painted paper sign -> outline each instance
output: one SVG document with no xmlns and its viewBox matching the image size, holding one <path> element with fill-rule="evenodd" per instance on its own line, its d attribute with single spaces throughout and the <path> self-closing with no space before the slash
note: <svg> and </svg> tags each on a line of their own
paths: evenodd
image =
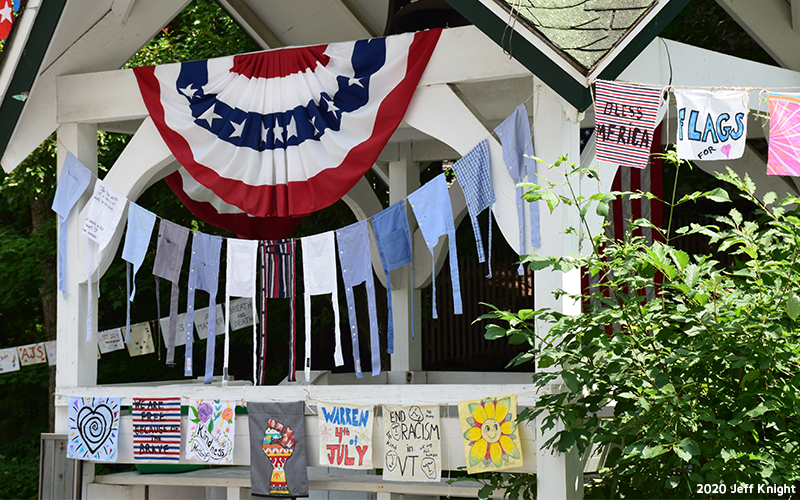
<svg viewBox="0 0 800 500">
<path fill-rule="evenodd" d="M 523 466 L 519 433 L 516 422 L 516 395 L 461 402 L 458 403 L 459 417 L 464 439 L 467 470 L 469 474 Z"/>
<path fill-rule="evenodd" d="M 797 127 L 800 122 L 800 94 L 769 94 L 770 127 L 769 131 L 767 175 L 775 175 L 800 176 L 800 138 L 797 134 Z"/>
<path fill-rule="evenodd" d="M 355 469 L 372 469 L 372 436 L 374 417 L 374 407 L 366 405 L 328 403 L 318 402 L 318 409 L 320 453 L 320 465 L 332 467 Z"/>
<path fill-rule="evenodd" d="M 177 316 L 176 332 L 175 341 L 175 346 L 181 346 L 185 345 L 186 341 L 187 313 L 182 313 Z M 164 344 L 166 345 L 169 328 L 169 316 L 160 319 L 160 328 Z"/>
<path fill-rule="evenodd" d="M 36 344 L 26 345 L 17 347 L 20 365 L 25 366 L 47 362 L 44 343 L 38 343 Z"/>
<path fill-rule="evenodd" d="M 68 406 L 68 443 L 67 458 L 105 462 L 116 462 L 118 449 L 120 398 L 69 397 Z"/>
<path fill-rule="evenodd" d="M 163 462 L 176 461 L 180 460 L 181 434 L 181 398 L 134 398 L 132 406 L 133 441 L 134 459 L 139 460 L 150 460 Z"/>
<path fill-rule="evenodd" d="M 685 89 L 674 89 L 676 99 L 678 118 L 678 130 L 677 151 L 679 158 L 693 160 L 724 160 L 741 158 L 744 152 L 747 135 L 748 93 L 744 91 Z"/>
<path fill-rule="evenodd" d="M 124 339 L 121 327 L 109 330 L 99 332 L 98 345 L 101 353 L 104 354 L 115 351 L 125 349 Z"/>
<path fill-rule="evenodd" d="M 5 349 L 0 350 L 0 373 L 4 373 L 8 372 L 17 371 L 20 369 L 20 365 L 16 346 L 11 348 Z"/>
<path fill-rule="evenodd" d="M 658 112 L 661 101 L 661 89 L 630 85 L 598 80 L 596 84 L 595 129 L 597 159 L 618 165 L 639 168 L 648 167 L 650 151 Z"/>
<path fill-rule="evenodd" d="M 130 338 L 127 346 L 130 356 L 138 356 L 153 353 L 155 352 L 153 339 L 151 329 L 149 323 L 145 322 L 131 326 Z"/>
<path fill-rule="evenodd" d="M 57 341 L 53 340 L 45 342 L 45 348 L 48 360 L 49 366 L 53 366 L 56 365 L 57 359 Z"/>
<path fill-rule="evenodd" d="M 83 229 L 83 233 L 92 241 L 96 242 L 101 250 L 109 243 L 120 221 L 125 209 L 127 198 L 99 179 L 95 184 L 93 196 L 90 202 Z"/>
<path fill-rule="evenodd" d="M 195 319 L 194 326 L 200 339 L 207 339 L 208 334 L 209 308 L 204 308 L 195 312 Z M 216 335 L 224 334 L 225 325 L 223 313 L 223 309 L 221 304 L 216 304 Z"/>
<path fill-rule="evenodd" d="M 439 410 L 438 405 L 427 405 L 425 406 L 385 406 L 383 411 L 385 447 L 383 479 L 393 481 L 436 482 L 441 481 L 441 444 Z"/>
<path fill-rule="evenodd" d="M 247 403 L 250 434 L 250 473 L 252 493 L 255 496 L 269 496 L 289 498 L 304 497 L 308 496 L 308 483 L 305 432 L 304 401 L 273 403 Z"/>
<path fill-rule="evenodd" d="M 236 330 L 253 325 L 254 318 L 252 300 L 249 298 L 240 298 L 230 302 L 230 324 L 231 330 Z M 258 319 L 256 316 L 255 321 L 258 325 Z"/>
<path fill-rule="evenodd" d="M 195 459 L 203 462 L 217 464 L 230 464 L 233 460 L 233 454 L 235 430 L 235 401 L 194 398 L 189 401 L 189 427 L 185 455 L 186 460 Z"/>
</svg>

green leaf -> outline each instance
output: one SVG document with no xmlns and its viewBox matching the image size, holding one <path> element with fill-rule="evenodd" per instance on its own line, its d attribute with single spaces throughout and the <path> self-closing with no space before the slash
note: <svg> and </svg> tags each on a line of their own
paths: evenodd
<svg viewBox="0 0 800 500">
<path fill-rule="evenodd" d="M 665 485 L 668 489 L 675 489 L 680 483 L 680 478 L 676 476 L 672 476 L 666 480 Z"/>
<path fill-rule="evenodd" d="M 642 458 L 647 459 L 654 458 L 663 454 L 667 452 L 667 448 L 661 445 L 657 445 L 653 447 L 646 446 L 642 453 Z"/>
<path fill-rule="evenodd" d="M 692 456 L 691 454 L 681 448 L 676 446 L 673 450 L 681 459 L 687 462 L 691 460 Z"/>
<path fill-rule="evenodd" d="M 210 419 L 209 420 L 208 431 L 211 432 L 213 431 L 214 427 L 214 419 L 212 418 Z"/>
<path fill-rule="evenodd" d="M 493 324 L 486 325 L 486 328 L 485 338 L 488 340 L 494 340 L 505 336 L 507 331 L 507 330 L 503 328 L 498 325 Z"/>
<path fill-rule="evenodd" d="M 578 393 L 580 386 L 577 376 L 573 373 L 565 371 L 561 374 L 565 383 L 569 389 L 573 393 Z"/>
<path fill-rule="evenodd" d="M 550 190 L 547 190 L 542 193 L 542 197 L 547 204 L 551 214 L 558 205 L 560 200 L 558 196 Z"/>
<path fill-rule="evenodd" d="M 770 191 L 764 195 L 763 201 L 764 205 L 768 205 L 774 203 L 775 201 L 778 197 L 777 193 L 773 191 Z"/>
<path fill-rule="evenodd" d="M 800 314 L 800 297 L 793 291 L 789 293 L 789 297 L 787 301 L 787 309 L 786 311 L 788 315 L 792 320 L 796 320 Z"/>
<path fill-rule="evenodd" d="M 720 188 L 715 188 L 714 190 L 706 192 L 704 196 L 709 199 L 716 202 L 729 202 L 731 201 L 728 194 L 724 189 Z"/>
<path fill-rule="evenodd" d="M 514 333 L 516 334 L 511 335 L 508 340 L 509 344 L 514 345 L 520 345 L 526 343 L 529 339 L 527 335 L 519 333 Z"/>
</svg>

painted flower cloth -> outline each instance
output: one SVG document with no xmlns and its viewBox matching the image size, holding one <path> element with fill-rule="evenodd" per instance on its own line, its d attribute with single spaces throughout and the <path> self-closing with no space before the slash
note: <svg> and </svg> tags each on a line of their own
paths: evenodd
<svg viewBox="0 0 800 500">
<path fill-rule="evenodd" d="M 225 330 L 223 369 L 223 384 L 227 385 L 228 378 L 229 348 L 230 296 L 251 297 L 253 311 L 256 311 L 256 277 L 257 257 L 259 242 L 254 240 L 243 240 L 228 238 L 226 242 L 227 248 L 226 269 L 225 316 Z M 253 325 L 253 377 L 256 382 L 256 360 L 257 324 L 254 320 Z"/>
<path fill-rule="evenodd" d="M 437 319 L 435 276 L 436 277 L 434 249 L 441 235 L 446 235 L 449 246 L 449 259 L 453 294 L 454 314 L 462 314 L 462 305 L 453 213 L 446 181 L 445 174 L 441 174 L 436 177 L 409 195 L 407 199 L 413 210 L 418 224 L 431 255 L 432 265 L 432 293 L 432 318 Z"/>
<path fill-rule="evenodd" d="M 355 370 L 357 378 L 363 378 L 361 363 L 357 320 L 353 287 L 364 283 L 367 293 L 370 334 L 372 376 L 378 375 L 381 371 L 380 358 L 380 349 L 376 305 L 374 282 L 370 252 L 369 230 L 367 220 L 362 220 L 336 231 L 336 236 L 348 310 Z"/>
<path fill-rule="evenodd" d="M 435 30 L 333 44 L 281 49 L 207 60 L 134 68 L 142 97 L 158 130 L 177 160 L 198 181 L 228 203 L 253 216 L 302 216 L 329 206 L 346 194 L 373 164 L 402 119 L 442 30 Z"/>
<path fill-rule="evenodd" d="M 288 381 L 296 381 L 296 271 L 295 267 L 296 243 L 295 239 L 261 242 L 262 262 L 262 274 L 261 287 L 263 321 L 261 322 L 262 330 L 258 340 L 258 363 L 256 385 L 263 385 L 265 381 L 267 345 L 267 299 L 280 298 L 290 298 L 289 364 L 288 369 Z"/>
<path fill-rule="evenodd" d="M 129 341 L 130 329 L 130 308 L 135 295 L 135 276 L 142 264 L 148 248 L 156 220 L 156 215 L 134 203 L 130 201 L 128 212 L 128 222 L 122 256 L 126 263 L 127 308 L 126 313 L 126 342 Z"/>
<path fill-rule="evenodd" d="M 741 158 L 744 152 L 747 135 L 748 91 L 685 89 L 675 89 L 678 123 L 677 151 L 679 158 L 693 160 L 724 160 Z"/>
<path fill-rule="evenodd" d="M 262 496 L 270 496 L 287 498 L 308 497 L 308 485 L 305 434 L 304 401 L 284 403 L 247 403 L 250 441 L 250 466 L 252 494 Z"/>
<path fill-rule="evenodd" d="M 473 228 L 478 254 L 478 261 L 482 263 L 486 260 L 480 228 L 478 221 L 478 215 L 487 208 L 491 208 L 496 200 L 494 189 L 489 174 L 490 167 L 489 160 L 488 140 L 483 140 L 453 165 L 453 170 L 465 196 L 469 215 Z M 489 257 L 487 278 L 492 278 L 491 255 L 492 233 L 491 209 L 489 213 L 488 248 Z"/>
<path fill-rule="evenodd" d="M 387 353 L 393 353 L 393 321 L 391 283 L 390 271 L 397 269 L 407 264 L 411 263 L 409 270 L 409 282 L 413 284 L 413 258 L 409 225 L 407 217 L 405 201 L 401 200 L 370 218 L 372 225 L 378 251 L 386 279 L 387 305 L 388 312 L 387 331 Z M 412 325 L 412 339 L 414 336 L 414 330 Z M 415 324 L 412 317 L 411 325 Z"/>
<path fill-rule="evenodd" d="M 769 94 L 770 125 L 768 151 L 767 175 L 775 175 L 800 176 L 800 120 L 800 94 Z"/>
<path fill-rule="evenodd" d="M 338 295 L 338 273 L 336 262 L 334 235 L 333 230 L 317 235 L 301 238 L 303 265 L 305 319 L 305 352 L 304 373 L 306 382 L 310 382 L 311 356 L 311 295 L 331 294 L 334 316 L 334 330 L 335 342 L 334 359 L 336 367 L 344 364 L 342 351 L 340 331 Z"/>
<path fill-rule="evenodd" d="M 116 462 L 118 453 L 120 398 L 68 397 L 68 439 L 67 458 L 104 462 Z"/>
<path fill-rule="evenodd" d="M 168 220 L 162 219 L 159 226 L 158 241 L 153 273 L 155 277 L 156 285 L 157 310 L 158 317 L 161 318 L 160 305 L 159 278 L 164 278 L 171 282 L 169 325 L 167 340 L 167 352 L 166 365 L 174 366 L 175 335 L 177 326 L 179 287 L 180 272 L 183 264 L 185 248 L 188 241 L 189 229 L 178 225 Z M 193 333 L 189 330 L 187 337 Z"/>
<path fill-rule="evenodd" d="M 459 402 L 458 409 L 464 440 L 467 469 L 469 474 L 523 466 L 523 461 L 518 428 L 516 422 L 516 395 Z"/>
<path fill-rule="evenodd" d="M 192 332 L 193 331 L 195 294 L 196 290 L 202 290 L 209 293 L 209 313 L 208 324 L 216 325 L 216 299 L 218 291 L 220 260 L 222 241 L 222 236 L 204 234 L 195 230 L 192 235 L 192 251 L 189 274 L 187 306 L 187 332 Z M 204 379 L 204 385 L 212 382 L 214 368 L 216 327 L 208 330 Z M 193 340 L 193 335 L 187 333 L 184 372 L 184 376 L 192 376 L 193 354 L 192 350 Z"/>
<path fill-rule="evenodd" d="M 235 434 L 235 401 L 214 399 L 192 398 L 189 404 L 189 426 L 186 443 L 185 456 L 187 460 L 195 459 L 209 464 L 232 464 Z"/>
<path fill-rule="evenodd" d="M 618 165 L 645 169 L 649 163 L 649 155 L 659 107 L 661 103 L 661 89 L 597 80 L 596 85 L 595 114 L 597 159 Z"/>
<path fill-rule="evenodd" d="M 181 397 L 173 398 L 133 398 L 132 408 L 133 444 L 134 459 L 138 461 L 173 462 L 180 461 L 181 437 Z"/>
<path fill-rule="evenodd" d="M 439 409 L 438 405 L 413 406 L 383 406 L 383 423 L 385 447 L 383 479 L 391 481 L 435 482 L 441 481 L 442 460 Z"/>
<path fill-rule="evenodd" d="M 5 373 L 19 370 L 20 366 L 17 348 L 15 347 L 0 350 L 0 373 Z"/>
<path fill-rule="evenodd" d="M 58 257 L 58 288 L 66 299 L 65 277 L 66 273 L 66 256 L 67 232 L 66 221 L 69 214 L 88 186 L 92 178 L 92 174 L 73 154 L 68 152 L 67 157 L 61 171 L 52 206 L 52 210 L 58 214 L 59 222 Z"/>
<path fill-rule="evenodd" d="M 331 467 L 354 469 L 373 469 L 372 461 L 373 447 L 372 438 L 374 423 L 374 406 L 351 404 L 318 402 L 319 442 L 319 457 L 320 465 Z"/>
</svg>

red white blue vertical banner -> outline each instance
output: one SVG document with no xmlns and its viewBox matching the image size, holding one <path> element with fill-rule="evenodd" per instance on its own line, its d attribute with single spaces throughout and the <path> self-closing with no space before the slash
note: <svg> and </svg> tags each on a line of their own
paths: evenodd
<svg viewBox="0 0 800 500">
<path fill-rule="evenodd" d="M 9 35 L 13 26 L 13 22 L 15 7 L 13 0 L 0 0 L 0 40 L 5 41 Z"/>
<path fill-rule="evenodd" d="M 339 200 L 370 168 L 401 120 L 442 31 L 436 30 L 326 45 L 282 49 L 199 61 L 134 69 L 147 109 L 170 150 L 190 175 L 226 202 L 253 216 L 304 216 Z"/>
</svg>

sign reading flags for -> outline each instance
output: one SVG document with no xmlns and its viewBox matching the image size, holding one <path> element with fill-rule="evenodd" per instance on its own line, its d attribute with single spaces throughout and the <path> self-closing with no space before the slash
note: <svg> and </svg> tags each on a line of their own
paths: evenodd
<svg viewBox="0 0 800 500">
<path fill-rule="evenodd" d="M 134 459 L 139 460 L 168 461 L 176 461 L 180 460 L 181 434 L 181 398 L 133 398 L 132 413 Z"/>
<path fill-rule="evenodd" d="M 366 405 L 360 405 L 318 402 L 320 465 L 331 467 L 355 469 L 372 469 L 372 434 L 374 422 L 374 407 Z"/>
<path fill-rule="evenodd" d="M 437 405 L 425 406 L 384 406 L 383 420 L 384 424 L 385 450 L 383 479 L 393 481 L 436 482 L 441 481 L 441 444 L 439 410 Z"/>
<path fill-rule="evenodd" d="M 18 346 L 17 348 L 19 355 L 20 365 L 25 366 L 34 364 L 45 363 L 47 362 L 45 344 L 43 343 L 39 343 L 23 346 Z"/>
<path fill-rule="evenodd" d="M 645 168 L 649 162 L 649 157 L 658 110 L 661 102 L 661 89 L 616 83 L 607 81 L 596 80 L 595 127 L 597 159 L 628 167 Z"/>
<path fill-rule="evenodd" d="M 678 118 L 678 130 L 677 151 L 679 158 L 694 160 L 723 160 L 741 158 L 744 152 L 747 134 L 748 93 L 744 91 L 685 89 L 675 89 L 674 93 L 676 98 Z"/>
<path fill-rule="evenodd" d="M 195 459 L 203 462 L 215 464 L 230 464 L 233 460 L 233 454 L 235 430 L 235 402 L 215 399 L 191 398 L 189 408 L 189 428 L 185 453 L 186 460 Z"/>
<path fill-rule="evenodd" d="M 469 474 L 522 466 L 523 462 L 518 428 L 516 422 L 516 395 L 459 402 L 458 407 L 460 421 L 464 439 L 467 470 Z"/>
</svg>

